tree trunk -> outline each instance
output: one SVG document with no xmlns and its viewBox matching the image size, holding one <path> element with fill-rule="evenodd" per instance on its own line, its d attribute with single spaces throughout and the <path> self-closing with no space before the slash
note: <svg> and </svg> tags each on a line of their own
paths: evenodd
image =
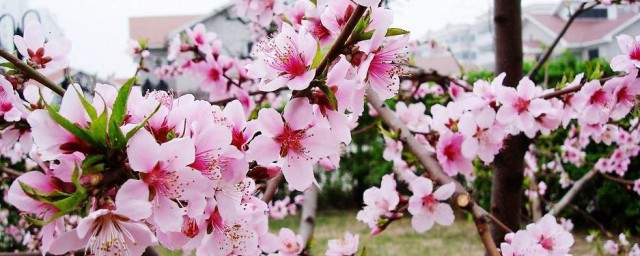
<svg viewBox="0 0 640 256">
<path fill-rule="evenodd" d="M 493 167 L 491 202 L 491 213 L 511 229 L 515 231 L 519 229 L 519 220 L 522 201 L 522 187 L 524 167 L 524 156 L 529 144 L 529 140 L 521 134 L 512 137 L 506 141 L 502 151 L 496 157 Z M 520 0 L 494 0 L 495 46 L 496 74 L 506 72 L 504 83 L 508 86 L 516 86 L 519 80 L 523 77 L 522 32 L 521 5 Z M 491 234 L 497 245 L 504 239 L 505 231 L 492 224 Z"/>
<path fill-rule="evenodd" d="M 303 237 L 304 244 L 306 245 L 313 235 L 316 220 L 318 201 L 318 187 L 314 184 L 305 191 L 304 192 L 304 201 L 302 207 L 301 219 L 300 226 L 299 234 Z"/>
<path fill-rule="evenodd" d="M 300 227 L 300 234 L 303 238 L 304 244 L 308 243 L 309 239 L 313 236 L 316 219 L 317 207 L 318 194 L 318 190 L 317 186 L 313 185 L 308 189 L 304 193 L 304 202 L 302 208 L 301 220 Z"/>
</svg>

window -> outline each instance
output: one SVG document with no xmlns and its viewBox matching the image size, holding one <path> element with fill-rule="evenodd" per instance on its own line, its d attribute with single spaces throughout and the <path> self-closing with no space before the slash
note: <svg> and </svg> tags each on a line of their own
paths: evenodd
<svg viewBox="0 0 640 256">
<path fill-rule="evenodd" d="M 598 8 L 596 9 L 591 9 L 584 12 L 577 17 L 580 19 L 584 18 L 589 19 L 606 19 L 608 16 L 608 10 L 604 8 Z"/>
<path fill-rule="evenodd" d="M 595 48 L 597 49 L 589 49 L 588 52 L 588 59 L 591 60 L 599 57 L 599 49 Z"/>
</svg>

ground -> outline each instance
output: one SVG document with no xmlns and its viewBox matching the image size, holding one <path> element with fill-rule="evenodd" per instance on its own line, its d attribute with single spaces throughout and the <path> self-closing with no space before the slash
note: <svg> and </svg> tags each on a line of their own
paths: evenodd
<svg viewBox="0 0 640 256">
<path fill-rule="evenodd" d="M 327 248 L 327 240 L 340 237 L 347 231 L 360 234 L 360 252 L 363 246 L 366 247 L 367 256 L 390 255 L 463 255 L 467 256 L 484 255 L 483 247 L 475 231 L 475 227 L 472 221 L 468 221 L 460 218 L 450 227 L 435 226 L 432 230 L 422 234 L 417 233 L 411 228 L 410 219 L 406 218 L 391 224 L 388 229 L 378 236 L 368 236 L 369 228 L 355 219 L 356 212 L 351 211 L 330 212 L 320 212 L 315 232 L 314 244 L 311 251 L 313 255 L 323 255 Z M 279 220 L 271 220 L 271 231 L 276 235 L 281 227 L 287 227 L 297 232 L 300 219 L 298 215 Z M 584 239 L 584 234 L 575 235 L 576 243 L 572 251 L 572 255 L 596 255 L 596 253 Z M 165 254 L 165 250 L 162 255 L 171 255 L 171 253 Z"/>
</svg>

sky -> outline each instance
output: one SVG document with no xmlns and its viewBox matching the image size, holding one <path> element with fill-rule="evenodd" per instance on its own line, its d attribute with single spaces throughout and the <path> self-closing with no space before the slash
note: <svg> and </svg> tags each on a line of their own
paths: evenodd
<svg viewBox="0 0 640 256">
<path fill-rule="evenodd" d="M 168 15 L 194 15 L 205 14 L 228 2 L 227 0 L 77 0 L 29 0 L 29 8 L 48 9 L 64 33 L 65 37 L 72 41 L 71 60 L 71 68 L 80 69 L 103 78 L 113 74 L 118 78 L 132 76 L 135 71 L 135 65 L 132 60 L 125 52 L 129 36 L 128 21 L 129 17 Z M 412 32 L 412 36 L 418 38 L 427 32 L 442 29 L 448 24 L 465 23 L 471 23 L 479 16 L 486 13 L 493 1 L 489 0 L 394 0 L 391 7 L 395 15 L 393 26 L 407 29 Z M 542 2 L 555 2 L 559 0 L 523 0 L 523 6 L 530 4 Z"/>
</svg>

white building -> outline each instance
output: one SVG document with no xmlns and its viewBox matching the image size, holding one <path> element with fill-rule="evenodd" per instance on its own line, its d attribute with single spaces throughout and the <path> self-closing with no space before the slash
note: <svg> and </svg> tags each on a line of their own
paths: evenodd
<svg viewBox="0 0 640 256">
<path fill-rule="evenodd" d="M 39 20 L 51 34 L 52 37 L 62 37 L 63 33 L 61 29 L 57 24 L 54 18 L 48 10 L 44 9 L 30 9 L 27 0 L 0 0 L 0 45 L 5 49 L 10 50 L 14 50 L 13 43 L 13 37 L 17 31 L 18 32 L 23 31 L 24 24 L 32 20 Z"/>
<path fill-rule="evenodd" d="M 167 64 L 167 48 L 170 41 L 176 36 L 199 23 L 203 23 L 208 31 L 214 31 L 217 35 L 217 39 L 221 41 L 223 54 L 230 56 L 248 56 L 252 46 L 251 33 L 248 25 L 239 18 L 231 5 L 228 4 L 214 10 L 208 14 L 201 16 L 173 16 L 139 17 L 130 18 L 129 22 L 130 32 L 130 37 L 135 40 L 145 38 L 148 40 L 148 46 L 151 53 L 150 61 L 147 64 L 150 69 Z M 187 92 L 197 94 L 201 92 L 197 89 L 200 83 L 199 78 L 190 76 L 183 76 L 168 80 L 165 84 L 160 85 L 159 79 L 153 74 L 145 73 L 140 76 L 143 86 L 147 84 L 148 87 L 154 88 L 167 86 L 180 94 Z"/>
<path fill-rule="evenodd" d="M 620 53 L 615 37 L 620 34 L 640 35 L 640 15 L 637 8 L 613 5 L 613 6 L 599 6 L 578 16 L 553 52 L 554 56 L 568 50 L 573 52 L 585 60 L 592 59 L 598 57 L 609 59 Z M 474 24 L 454 25 L 450 26 L 440 31 L 428 34 L 426 38 L 440 42 L 448 46 L 462 65 L 469 68 L 477 67 L 484 69 L 492 70 L 495 65 L 494 59 L 495 51 L 492 14 L 489 13 L 478 18 Z M 581 2 L 577 1 L 564 1 L 557 4 L 544 4 L 528 6 L 523 8 L 523 51 L 525 61 L 533 61 L 537 59 L 559 34 L 569 17 L 578 7 Z M 433 57 L 449 53 L 432 53 L 426 48 L 419 52 L 425 62 Z"/>
</svg>

